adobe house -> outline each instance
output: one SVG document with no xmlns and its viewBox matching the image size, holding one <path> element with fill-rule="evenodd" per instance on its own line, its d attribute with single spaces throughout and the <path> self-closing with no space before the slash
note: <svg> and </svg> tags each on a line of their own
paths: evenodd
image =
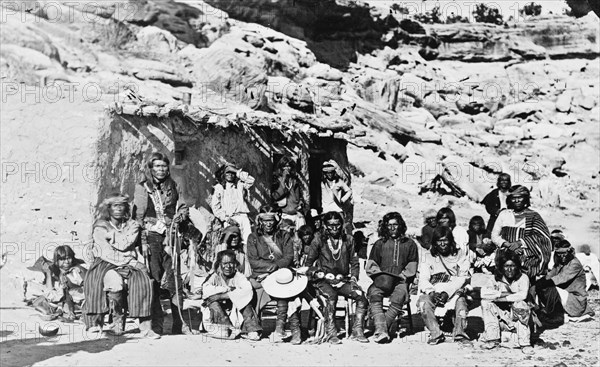
<svg viewBox="0 0 600 367">
<path fill-rule="evenodd" d="M 273 172 L 279 159 L 287 154 L 296 160 L 306 202 L 314 209 L 320 206 L 321 165 L 326 160 L 335 159 L 349 178 L 346 148 L 349 127 L 335 126 L 336 133 L 331 131 L 332 126 L 324 126 L 312 121 L 306 121 L 297 116 L 287 119 L 259 111 L 226 115 L 215 114 L 199 108 L 183 104 L 163 106 L 124 104 L 111 106 L 109 113 L 112 119 L 110 133 L 105 137 L 114 153 L 108 155 L 100 168 L 104 182 L 99 187 L 102 197 L 111 192 L 120 189 L 132 196 L 135 184 L 142 178 L 143 162 L 154 151 L 165 153 L 171 158 L 171 174 L 180 184 L 183 199 L 200 210 L 207 220 L 210 215 L 210 202 L 215 180 L 214 173 L 224 161 L 232 162 L 256 178 L 256 182 L 250 192 L 252 216 L 260 206 L 271 202 L 270 195 Z"/>
<path fill-rule="evenodd" d="M 0 191 L 3 247 L 10 256 L 8 265 L 14 269 L 23 269 L 41 255 L 51 257 L 55 246 L 70 244 L 81 257 L 84 247 L 91 242 L 91 232 L 99 204 L 110 193 L 120 191 L 132 196 L 135 185 L 142 177 L 145 160 L 154 150 L 166 153 L 172 160 L 172 174 L 182 185 L 182 198 L 198 207 L 206 223 L 210 218 L 209 206 L 214 182 L 213 174 L 222 159 L 234 162 L 256 178 L 256 183 L 250 193 L 251 205 L 255 210 L 268 201 L 274 163 L 285 154 L 290 154 L 297 159 L 307 201 L 315 208 L 319 205 L 321 165 L 324 160 L 335 159 L 349 176 L 346 144 L 351 137 L 349 127 L 335 121 L 328 125 L 303 115 L 275 115 L 226 103 L 227 115 L 212 112 L 207 108 L 175 101 L 153 105 L 126 103 L 121 96 L 105 94 L 93 102 L 78 94 L 50 102 L 30 96 L 7 95 L 3 107 L 3 119 L 0 149 L 2 154 L 2 187 Z"/>
</svg>

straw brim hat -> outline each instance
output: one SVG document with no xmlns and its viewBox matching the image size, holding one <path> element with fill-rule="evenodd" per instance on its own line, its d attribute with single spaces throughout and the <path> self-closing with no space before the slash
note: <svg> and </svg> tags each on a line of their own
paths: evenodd
<svg viewBox="0 0 600 367">
<path fill-rule="evenodd" d="M 261 283 L 265 292 L 272 297 L 284 299 L 287 298 L 291 298 L 301 293 L 306 288 L 308 281 L 308 277 L 301 275 L 294 275 L 290 269 L 284 268 L 285 269 L 280 269 L 267 276 Z"/>
</svg>

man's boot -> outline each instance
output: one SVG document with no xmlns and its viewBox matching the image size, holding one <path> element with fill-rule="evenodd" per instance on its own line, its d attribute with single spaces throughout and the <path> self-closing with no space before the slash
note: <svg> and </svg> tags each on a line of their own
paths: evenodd
<svg viewBox="0 0 600 367">
<path fill-rule="evenodd" d="M 337 337 L 338 331 L 335 322 L 335 307 L 337 299 L 328 300 L 325 305 L 324 315 L 325 319 L 325 326 L 326 332 L 325 341 L 329 341 L 330 344 L 342 344 L 341 340 Z"/>
<path fill-rule="evenodd" d="M 153 281 L 153 298 L 151 302 L 151 327 L 153 331 L 157 334 L 162 335 L 164 330 L 163 328 L 164 324 L 164 318 L 162 306 L 160 300 L 160 294 L 161 290 L 160 287 L 155 287 L 154 285 L 158 282 Z"/>
<path fill-rule="evenodd" d="M 149 317 L 143 317 L 139 318 L 139 326 L 140 332 L 142 337 L 149 339 L 160 339 L 161 337 L 159 334 L 155 333 L 152 329 L 152 325 L 151 318 Z"/>
<path fill-rule="evenodd" d="M 274 332 L 273 343 L 281 343 L 286 336 L 285 331 L 285 325 L 287 320 L 288 304 L 288 300 L 277 300 L 277 310 L 276 327 Z"/>
<path fill-rule="evenodd" d="M 296 345 L 302 344 L 301 333 L 300 323 L 299 312 L 297 311 L 289 317 L 289 321 L 290 327 L 292 333 L 291 344 Z"/>
<path fill-rule="evenodd" d="M 352 334 L 350 339 L 355 340 L 362 343 L 367 343 L 370 341 L 365 337 L 363 328 L 366 311 L 366 300 L 361 299 L 357 301 L 356 311 L 354 319 L 354 323 L 352 327 Z"/>
<path fill-rule="evenodd" d="M 463 298 L 459 298 L 456 303 L 455 310 L 455 314 L 453 332 L 453 337 L 454 341 L 465 340 L 470 340 L 469 336 L 466 334 L 467 322 L 467 316 L 468 310 L 466 300 Z"/>
<path fill-rule="evenodd" d="M 389 335 L 387 331 L 387 325 L 386 318 L 383 312 L 382 301 L 372 301 L 371 306 L 371 311 L 373 318 L 375 326 L 374 341 L 377 343 L 386 343 L 389 339 Z"/>
<path fill-rule="evenodd" d="M 108 292 L 108 298 L 113 318 L 113 328 L 111 333 L 116 336 L 124 335 L 125 319 L 123 303 L 123 296 L 122 292 Z"/>
<path fill-rule="evenodd" d="M 397 321 L 398 317 L 402 315 L 402 306 L 394 303 L 390 303 L 389 307 L 384 314 L 387 326 L 388 334 L 393 338 L 398 330 L 398 325 Z"/>
</svg>

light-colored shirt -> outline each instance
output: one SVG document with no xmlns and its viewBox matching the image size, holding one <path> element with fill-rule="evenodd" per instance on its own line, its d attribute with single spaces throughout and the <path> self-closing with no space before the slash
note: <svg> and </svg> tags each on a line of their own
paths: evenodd
<svg viewBox="0 0 600 367">
<path fill-rule="evenodd" d="M 429 252 L 425 254 L 425 257 L 419 268 L 419 289 L 421 293 L 428 294 L 432 292 L 445 292 L 451 297 L 456 291 L 462 287 L 469 278 L 470 260 L 468 255 L 460 248 L 456 255 L 450 255 L 443 258 L 441 255 L 433 256 Z M 449 281 L 432 284 L 430 280 L 431 276 L 440 273 L 445 273 L 450 275 Z"/>
<path fill-rule="evenodd" d="M 492 241 L 496 246 L 501 247 L 506 240 L 502 238 L 501 233 L 503 227 L 515 227 L 520 229 L 525 230 L 526 226 L 526 221 L 524 217 L 517 217 L 512 209 L 508 209 L 506 210 L 502 210 L 498 216 L 492 230 L 491 237 Z M 521 239 L 521 246 L 524 246 L 525 244 Z"/>
<path fill-rule="evenodd" d="M 113 226 L 109 221 L 99 221 L 94 227 L 93 231 L 94 251 L 94 255 L 108 262 L 118 266 L 137 263 L 137 253 L 135 250 L 136 241 L 140 233 L 141 227 L 137 221 L 133 220 L 129 220 L 124 223 L 122 228 L 118 229 Z"/>
<path fill-rule="evenodd" d="M 247 278 L 241 273 L 236 271 L 235 275 L 231 278 L 226 278 L 219 271 L 212 274 L 208 280 L 203 284 L 203 298 L 205 299 L 216 294 L 227 293 L 233 305 L 237 310 L 241 310 L 249 304 L 253 296 L 253 289 L 251 284 Z"/>
<path fill-rule="evenodd" d="M 501 292 L 504 293 L 510 292 L 511 294 L 504 296 L 498 297 L 492 301 L 499 302 L 513 302 L 524 301 L 527 297 L 530 284 L 528 276 L 523 273 L 520 278 L 511 282 L 509 282 L 504 276 L 501 281 L 497 281 L 493 278 L 491 281 L 486 287 L 492 288 Z"/>
<path fill-rule="evenodd" d="M 338 203 L 343 204 L 349 202 L 352 198 L 352 189 L 342 180 L 340 179 L 333 183 L 327 182 L 321 182 L 322 204 L 322 212 L 325 213 L 332 211 L 337 212 L 343 212 L 343 210 Z"/>
<path fill-rule="evenodd" d="M 211 208 L 215 216 L 222 221 L 225 221 L 229 217 L 239 214 L 246 214 L 250 211 L 245 200 L 245 195 L 248 189 L 253 186 L 256 179 L 246 172 L 239 170 L 237 176 L 239 180 L 235 186 L 233 183 L 227 182 L 225 183 L 225 187 L 220 183 L 214 186 L 214 191 L 211 202 Z"/>
</svg>

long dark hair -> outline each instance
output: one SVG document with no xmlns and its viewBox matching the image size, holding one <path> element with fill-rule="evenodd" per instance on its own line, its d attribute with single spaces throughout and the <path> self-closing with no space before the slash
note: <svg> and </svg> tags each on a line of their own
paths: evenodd
<svg viewBox="0 0 600 367">
<path fill-rule="evenodd" d="M 390 238 L 390 234 L 387 226 L 391 219 L 397 219 L 400 229 L 400 236 L 403 237 L 405 236 L 407 228 L 406 224 L 403 218 L 400 213 L 396 212 L 391 212 L 384 215 L 382 220 L 380 233 L 380 237 L 385 241 L 386 241 Z"/>
<path fill-rule="evenodd" d="M 289 165 L 291 166 L 290 175 L 292 177 L 296 177 L 296 163 L 291 157 L 287 156 L 283 156 L 278 162 L 276 166 L 275 176 L 281 176 L 282 171 L 284 166 Z"/>
<path fill-rule="evenodd" d="M 449 243 L 450 251 L 451 255 L 455 255 L 459 252 L 454 238 L 452 233 L 452 229 L 448 227 L 437 226 L 434 230 L 432 237 L 432 239 L 430 251 L 432 256 L 436 257 L 439 253 L 437 249 L 437 241 L 442 238 L 447 238 Z"/>
<path fill-rule="evenodd" d="M 229 249 L 218 252 L 216 258 L 214 265 L 214 270 L 216 271 L 219 269 L 222 262 L 223 257 L 228 256 L 230 256 L 234 261 L 235 266 L 236 270 L 238 269 L 240 265 L 235 252 L 232 250 Z"/>
<path fill-rule="evenodd" d="M 514 280 L 518 280 L 522 275 L 522 265 L 521 260 L 519 255 L 513 251 L 509 250 L 499 251 L 498 255 L 496 258 L 496 268 L 495 277 L 497 281 L 500 281 L 504 275 L 504 267 L 505 263 L 509 261 L 513 261 L 517 267 L 518 273 Z"/>
<path fill-rule="evenodd" d="M 456 218 L 455 214 L 452 209 L 447 207 L 442 207 L 438 212 L 436 216 L 436 222 L 440 223 L 439 222 L 439 220 L 443 217 L 441 216 L 447 215 L 449 220 L 449 227 L 453 229 L 456 225 Z"/>
<path fill-rule="evenodd" d="M 469 224 L 468 232 L 469 231 L 470 231 L 476 234 L 485 234 L 486 232 L 486 224 L 482 216 L 474 216 L 470 219 Z M 476 232 L 473 228 L 474 224 L 478 222 L 481 224 L 481 228 L 480 232 Z"/>
<path fill-rule="evenodd" d="M 215 172 L 215 179 L 217 184 L 221 184 L 225 189 L 226 181 L 225 177 L 226 169 L 227 167 L 231 165 L 227 164 L 221 164 Z M 239 181 L 239 177 L 236 176 L 232 183 L 236 188 Z"/>
<path fill-rule="evenodd" d="M 340 220 L 340 222 L 342 226 L 341 237 L 344 242 L 346 239 L 346 234 L 344 230 L 343 231 L 344 223 L 344 219 L 341 213 L 334 211 L 330 211 L 324 214 L 323 213 L 322 220 L 323 225 L 325 228 L 327 222 L 333 219 Z M 328 236 L 328 232 L 326 228 L 322 231 L 322 235 L 326 237 Z"/>
</svg>

